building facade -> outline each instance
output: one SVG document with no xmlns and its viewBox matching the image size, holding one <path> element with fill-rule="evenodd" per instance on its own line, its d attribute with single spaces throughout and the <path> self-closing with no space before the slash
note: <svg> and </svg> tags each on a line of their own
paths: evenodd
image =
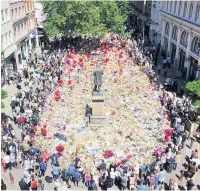
<svg viewBox="0 0 200 191">
<path fill-rule="evenodd" d="M 150 30 L 150 36 L 151 41 L 156 43 L 160 43 L 163 51 L 171 57 L 173 65 L 177 70 L 181 72 L 183 76 L 188 80 L 200 79 L 200 2 L 198 1 L 153 1 L 152 6 L 152 22 L 158 23 L 157 27 L 151 23 Z"/>
<path fill-rule="evenodd" d="M 37 32 L 35 16 L 34 0 L 23 0 L 25 1 L 19 0 L 14 0 L 10 1 L 10 8 L 11 18 L 13 30 L 13 34 L 14 42 L 16 46 L 15 54 L 17 65 L 18 70 L 21 70 L 23 67 L 23 63 L 29 55 L 30 51 L 31 51 L 37 47 L 35 46 L 39 46 Z"/>
<path fill-rule="evenodd" d="M 129 17 L 129 23 L 131 23 L 137 30 L 137 32 L 139 32 L 144 36 L 149 36 L 149 30 L 151 14 L 151 3 L 153 2 L 144 0 L 142 1 L 131 1 L 131 13 Z"/>
<path fill-rule="evenodd" d="M 1 1 L 1 56 L 2 60 L 1 65 L 1 82 L 2 86 L 5 82 L 7 74 L 8 76 L 13 70 L 14 72 L 17 68 L 16 67 L 16 62 L 14 54 L 15 52 L 15 47 L 13 38 L 12 33 L 13 35 L 12 27 L 12 23 L 10 17 L 9 1 Z"/>
</svg>

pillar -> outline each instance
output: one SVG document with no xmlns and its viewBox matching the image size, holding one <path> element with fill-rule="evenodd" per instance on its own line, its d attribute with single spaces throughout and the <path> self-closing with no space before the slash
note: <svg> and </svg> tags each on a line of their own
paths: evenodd
<svg viewBox="0 0 200 191">
<path fill-rule="evenodd" d="M 162 25 L 161 32 L 161 48 L 163 46 L 164 40 L 164 36 L 165 26 L 165 22 L 163 18 L 161 21 Z"/>
<path fill-rule="evenodd" d="M 36 47 L 39 47 L 39 38 L 37 33 L 36 38 Z"/>
<path fill-rule="evenodd" d="M 32 48 L 31 37 L 30 39 L 29 37 L 29 43 L 30 51 Z"/>
<path fill-rule="evenodd" d="M 172 34 L 173 24 L 170 23 L 170 28 L 168 42 L 168 47 L 167 51 L 170 56 L 171 48 L 171 38 Z"/>
<path fill-rule="evenodd" d="M 188 77 L 189 73 L 190 61 L 190 57 L 189 52 L 191 48 L 192 35 L 191 30 L 188 35 L 188 43 L 186 53 L 186 58 L 185 67 L 187 67 L 187 71 L 186 80 Z"/>
<path fill-rule="evenodd" d="M 175 65 L 174 64 L 175 68 L 178 68 L 178 64 L 179 50 L 180 41 L 182 29 L 181 26 L 178 26 L 178 33 L 177 40 L 176 49 L 175 62 L 174 61 Z"/>
</svg>

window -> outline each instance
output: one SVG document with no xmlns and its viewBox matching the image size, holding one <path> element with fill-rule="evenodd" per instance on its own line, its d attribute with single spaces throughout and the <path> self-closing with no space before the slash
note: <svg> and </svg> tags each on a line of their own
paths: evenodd
<svg viewBox="0 0 200 191">
<path fill-rule="evenodd" d="M 168 35 L 169 35 L 169 31 L 170 27 L 168 22 L 167 21 L 165 28 L 165 34 Z"/>
<path fill-rule="evenodd" d="M 178 30 L 176 26 L 175 25 L 172 31 L 172 40 L 173 38 L 176 42 L 177 40 L 178 34 Z"/>
<path fill-rule="evenodd" d="M 19 7 L 19 14 L 18 12 L 19 16 L 20 18 L 22 14 L 21 13 L 21 7 Z"/>
<path fill-rule="evenodd" d="M 171 0 L 170 2 L 170 12 L 172 12 L 172 6 L 173 2 Z"/>
<path fill-rule="evenodd" d="M 17 36 L 16 32 L 16 28 L 14 28 L 14 32 L 13 37 L 14 35 L 14 40 L 15 42 L 17 37 L 16 34 Z"/>
<path fill-rule="evenodd" d="M 182 5 L 182 1 L 180 1 L 179 6 L 178 15 L 181 15 Z"/>
<path fill-rule="evenodd" d="M 4 16 L 4 10 L 1 10 L 1 22 L 4 22 L 5 21 Z"/>
<path fill-rule="evenodd" d="M 176 14 L 177 2 L 178 1 L 175 1 L 174 10 L 174 14 Z"/>
<path fill-rule="evenodd" d="M 5 49 L 7 47 L 8 43 L 8 37 L 6 32 L 5 34 Z"/>
<path fill-rule="evenodd" d="M 189 15 L 189 19 L 192 19 L 193 9 L 193 3 L 190 4 Z"/>
<path fill-rule="evenodd" d="M 180 44 L 181 44 L 185 47 L 187 47 L 188 43 L 188 33 L 185 31 L 183 31 L 181 37 Z"/>
<path fill-rule="evenodd" d="M 13 43 L 12 42 L 11 31 L 9 31 L 9 44 Z"/>
<path fill-rule="evenodd" d="M 200 54 L 200 38 L 196 37 L 194 37 L 192 41 L 191 47 L 191 51 L 198 55 Z"/>
<path fill-rule="evenodd" d="M 5 21 L 6 21 L 10 20 L 8 18 L 8 9 L 5 9 Z"/>
<path fill-rule="evenodd" d="M 183 17 L 186 17 L 187 11 L 187 2 L 185 2 L 184 6 Z"/>
<path fill-rule="evenodd" d="M 196 8 L 195 17 L 195 19 L 193 20 L 198 21 L 199 20 L 200 10 L 200 4 L 198 4 Z"/>
<path fill-rule="evenodd" d="M 169 2 L 167 0 L 167 12 L 168 10 Z"/>
<path fill-rule="evenodd" d="M 167 52 L 168 46 L 168 40 L 165 36 L 164 38 L 164 48 Z"/>
<path fill-rule="evenodd" d="M 14 18 L 14 12 L 12 8 L 11 13 L 11 20 L 15 19 Z"/>
<path fill-rule="evenodd" d="M 20 27 L 20 26 L 18 26 L 18 32 L 17 30 L 18 38 L 19 40 L 21 38 Z"/>
<path fill-rule="evenodd" d="M 14 17 L 15 21 L 18 17 L 17 12 L 17 8 L 15 8 L 15 19 Z"/>
<path fill-rule="evenodd" d="M 5 49 L 4 48 L 4 35 L 1 35 L 1 50 Z"/>
<path fill-rule="evenodd" d="M 22 14 L 23 16 L 25 12 L 24 7 L 23 5 L 22 7 Z"/>
</svg>

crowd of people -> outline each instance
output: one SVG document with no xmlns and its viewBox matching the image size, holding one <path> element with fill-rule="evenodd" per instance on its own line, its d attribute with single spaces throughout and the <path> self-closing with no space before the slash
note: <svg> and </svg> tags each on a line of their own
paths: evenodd
<svg viewBox="0 0 200 191">
<path fill-rule="evenodd" d="M 72 186 L 79 187 L 84 185 L 90 190 L 97 190 L 99 186 L 103 191 L 116 186 L 121 190 L 166 190 L 164 189 L 174 190 L 178 190 L 178 185 L 174 178 L 167 183 L 168 187 L 165 186 L 166 181 L 165 176 L 167 172 L 170 173 L 175 170 L 180 162 L 180 158 L 187 139 L 190 135 L 186 131 L 187 123 L 189 119 L 196 120 L 191 110 L 191 102 L 183 100 L 181 103 L 174 103 L 173 99 L 163 87 L 160 97 L 160 102 L 163 108 L 162 113 L 171 123 L 171 131 L 166 133 L 166 139 L 168 144 L 165 150 L 155 150 L 156 161 L 149 165 L 145 163 L 139 164 L 135 166 L 126 164 L 126 162 L 119 165 L 115 163 L 108 164 L 103 160 L 99 167 L 96 169 L 99 173 L 99 177 L 98 181 L 94 180 L 92 171 L 86 171 L 81 168 L 81 159 L 76 155 L 68 168 L 62 168 L 58 158 L 63 154 L 59 152 L 49 155 L 42 152 L 38 146 L 35 146 L 33 141 L 36 131 L 36 127 L 40 121 L 40 116 L 45 107 L 51 103 L 47 96 L 52 92 L 62 83 L 62 76 L 64 68 L 65 58 L 68 53 L 61 51 L 50 54 L 50 56 L 42 54 L 38 59 L 32 56 L 28 61 L 27 67 L 23 69 L 23 79 L 19 76 L 12 79 L 10 83 L 15 83 L 18 90 L 17 94 L 12 98 L 11 105 L 13 122 L 18 125 L 21 132 L 21 138 L 17 138 L 15 131 L 9 117 L 2 121 L 2 138 L 1 147 L 4 154 L 1 160 L 3 172 L 10 171 L 10 182 L 13 183 L 12 170 L 16 168 L 24 169 L 23 176 L 19 182 L 19 186 L 21 190 L 27 190 L 31 189 L 40 191 L 45 190 L 45 186 L 44 177 L 46 182 L 51 183 L 54 181 L 54 190 L 66 190 Z M 159 91 L 161 87 L 158 78 L 153 70 L 157 59 L 157 51 L 155 47 L 148 47 L 141 51 L 140 41 L 134 40 L 126 42 L 130 44 L 129 53 L 134 62 L 141 66 L 142 70 L 149 76 L 151 82 L 155 84 L 155 88 Z M 185 171 L 181 171 L 180 176 L 181 181 L 185 176 L 188 180 L 186 185 L 188 190 L 195 189 L 195 185 L 192 179 L 195 175 L 198 169 L 198 165 L 195 161 L 198 157 L 198 153 L 196 149 L 188 159 L 188 164 Z M 52 177 L 45 176 L 46 172 L 52 168 Z M 44 126 L 41 133 L 45 136 L 47 132 Z M 6 190 L 6 186 L 2 179 L 2 190 Z M 25 139 L 27 144 L 21 144 Z M 165 61 L 162 67 L 165 67 Z"/>
</svg>

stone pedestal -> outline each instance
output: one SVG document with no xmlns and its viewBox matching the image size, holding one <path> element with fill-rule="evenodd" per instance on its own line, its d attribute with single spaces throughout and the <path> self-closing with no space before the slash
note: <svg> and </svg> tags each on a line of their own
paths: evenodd
<svg viewBox="0 0 200 191">
<path fill-rule="evenodd" d="M 107 124 L 107 120 L 105 116 L 104 106 L 104 102 L 105 98 L 103 95 L 97 95 L 93 94 L 92 99 L 92 115 L 90 116 L 89 125 L 90 126 L 94 126 L 92 125 L 98 126 L 102 126 Z"/>
</svg>

